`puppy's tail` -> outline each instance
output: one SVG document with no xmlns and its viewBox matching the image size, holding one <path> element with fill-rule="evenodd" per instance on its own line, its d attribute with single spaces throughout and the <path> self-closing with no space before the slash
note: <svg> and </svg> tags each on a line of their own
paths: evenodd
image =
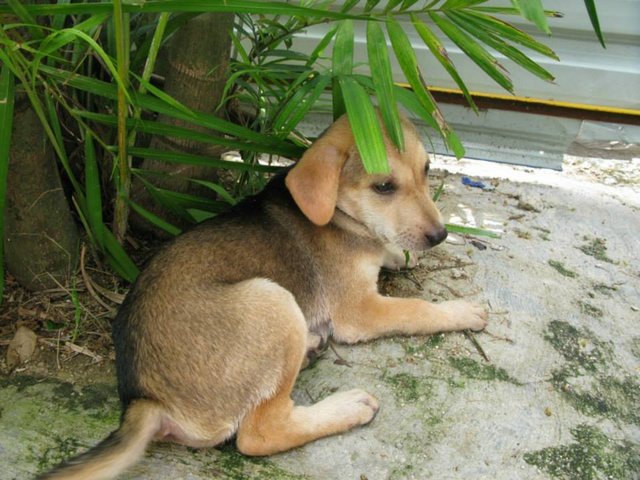
<svg viewBox="0 0 640 480">
<path fill-rule="evenodd" d="M 105 480 L 113 478 L 138 461 L 142 456 L 148 444 L 161 429 L 162 419 L 162 409 L 155 401 L 140 399 L 131 403 L 125 413 L 120 427 L 92 449 L 73 458 L 63 463 L 51 471 L 40 476 L 35 480 Z"/>
</svg>

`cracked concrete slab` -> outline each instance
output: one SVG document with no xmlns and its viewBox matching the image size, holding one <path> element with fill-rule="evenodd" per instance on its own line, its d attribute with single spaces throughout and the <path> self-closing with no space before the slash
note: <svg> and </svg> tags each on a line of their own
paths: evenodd
<svg viewBox="0 0 640 480">
<path fill-rule="evenodd" d="M 458 333 L 428 337 L 393 338 L 355 346 L 337 345 L 301 374 L 294 393 L 298 403 L 309 404 L 335 391 L 360 387 L 379 398 L 382 410 L 370 425 L 265 459 L 244 458 L 230 444 L 217 449 L 195 450 L 173 445 L 153 445 L 143 460 L 121 478 L 126 479 L 332 479 L 343 480 L 414 479 L 640 479 L 640 267 L 638 263 L 640 220 L 640 169 L 623 169 L 628 175 L 612 184 L 610 171 L 599 176 L 595 164 L 584 170 L 576 159 L 564 173 L 436 158 L 436 177 L 443 177 L 446 190 L 439 204 L 449 222 L 498 231 L 500 238 L 451 236 L 447 243 L 426 255 L 417 269 L 406 273 L 382 273 L 379 287 L 388 294 L 423 297 L 433 302 L 463 297 L 489 304 L 490 322 L 486 332 L 470 335 Z M 4 479 L 23 479 L 100 440 L 116 427 L 119 415 L 112 364 L 108 361 L 72 378 L 40 378 L 23 372 L 0 377 L 0 470 Z M 486 190 L 464 186 L 459 179 L 462 173 L 495 188 Z"/>
</svg>

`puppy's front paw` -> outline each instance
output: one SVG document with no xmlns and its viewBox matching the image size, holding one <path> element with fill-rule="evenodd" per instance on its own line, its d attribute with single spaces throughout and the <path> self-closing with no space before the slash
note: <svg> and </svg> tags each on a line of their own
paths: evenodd
<svg viewBox="0 0 640 480">
<path fill-rule="evenodd" d="M 452 330 L 459 330 L 470 329 L 476 331 L 482 331 L 487 325 L 488 312 L 485 306 L 460 300 L 441 303 L 440 306 L 446 314 Z"/>
<path fill-rule="evenodd" d="M 379 405 L 377 399 L 361 389 L 354 389 L 352 390 L 335 393 L 321 402 L 323 406 L 331 408 L 337 416 L 341 417 L 347 425 L 347 428 L 352 428 L 358 425 L 363 425 L 369 423 L 376 415 L 379 409 Z"/>
</svg>

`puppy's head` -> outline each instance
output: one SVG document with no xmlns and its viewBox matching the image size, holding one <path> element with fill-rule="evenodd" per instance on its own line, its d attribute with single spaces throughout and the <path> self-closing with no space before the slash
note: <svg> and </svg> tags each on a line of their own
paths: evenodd
<svg viewBox="0 0 640 480">
<path fill-rule="evenodd" d="M 305 215 L 315 224 L 322 225 L 329 223 L 337 210 L 345 214 L 382 242 L 394 244 L 406 250 L 425 250 L 443 241 L 447 235 L 441 216 L 430 196 L 427 178 L 429 164 L 428 157 L 413 125 L 406 119 L 402 119 L 405 141 L 405 152 L 399 152 L 385 134 L 385 140 L 390 173 L 369 175 L 365 171 L 354 141 L 347 117 L 343 116 L 334 123 L 307 151 L 299 162 L 287 175 L 286 184 L 297 204 Z"/>
</svg>

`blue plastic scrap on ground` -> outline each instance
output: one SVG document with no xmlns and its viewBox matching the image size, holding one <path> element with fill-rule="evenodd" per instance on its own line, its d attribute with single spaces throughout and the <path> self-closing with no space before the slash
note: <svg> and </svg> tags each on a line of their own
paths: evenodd
<svg viewBox="0 0 640 480">
<path fill-rule="evenodd" d="M 487 185 L 480 181 L 476 181 L 466 176 L 462 176 L 461 179 L 462 184 L 466 185 L 467 186 L 476 188 L 487 189 Z"/>
</svg>

